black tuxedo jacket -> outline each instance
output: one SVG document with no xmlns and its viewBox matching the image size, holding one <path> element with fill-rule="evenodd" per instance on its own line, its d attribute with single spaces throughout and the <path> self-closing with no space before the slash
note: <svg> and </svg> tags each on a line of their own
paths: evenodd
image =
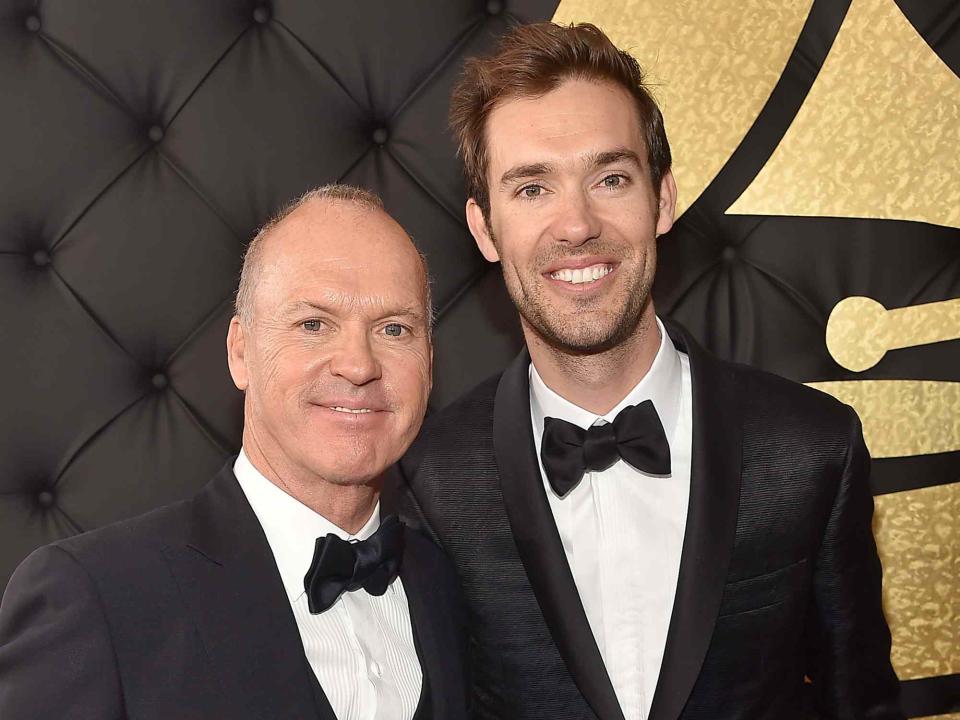
<svg viewBox="0 0 960 720">
<path fill-rule="evenodd" d="M 235 477 L 230 462 L 194 499 L 41 548 L 24 561 L 11 579 L 0 606 L 0 717 L 4 720 L 178 720 L 222 718 L 226 720 L 336 720 L 306 660 L 297 626 L 266 538 Z M 454 571 L 440 551 L 418 532 L 408 533 L 401 573 L 429 699 L 417 717 L 464 720 L 467 716 L 465 667 L 466 637 L 465 615 Z"/>
<path fill-rule="evenodd" d="M 677 347 L 690 356 L 693 391 L 693 455 L 689 505 L 677 590 L 661 671 L 650 714 L 651 720 L 743 718 L 782 720 L 820 714 L 840 718 L 899 718 L 898 683 L 889 661 L 890 637 L 880 603 L 881 570 L 871 530 L 873 504 L 868 483 L 869 460 L 855 412 L 826 395 L 758 370 L 723 362 L 705 353 L 682 329 L 670 323 L 668 330 Z M 492 378 L 431 419 L 401 464 L 398 491 L 408 499 L 408 512 L 444 547 L 456 565 L 471 612 L 471 667 L 476 718 L 511 720 L 622 720 L 623 716 L 581 604 L 543 488 L 532 437 L 528 380 L 529 356 L 524 352 L 498 377 Z"/>
</svg>

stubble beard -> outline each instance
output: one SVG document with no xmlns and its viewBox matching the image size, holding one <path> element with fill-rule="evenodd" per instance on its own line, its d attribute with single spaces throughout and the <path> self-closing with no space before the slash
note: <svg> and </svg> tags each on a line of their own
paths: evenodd
<svg viewBox="0 0 960 720">
<path fill-rule="evenodd" d="M 620 302 L 610 308 L 598 307 L 603 301 L 596 298 L 572 299 L 572 308 L 561 312 L 549 299 L 542 277 L 535 271 L 529 272 L 526 277 L 515 268 L 503 268 L 505 284 L 511 298 L 521 317 L 522 323 L 544 343 L 562 354 L 579 356 L 603 353 L 628 343 L 636 334 L 651 296 L 654 254 L 649 251 L 643 261 L 634 265 L 635 269 L 619 297 Z M 532 267 L 543 267 L 549 260 L 538 259 L 532 263 Z M 591 249 L 591 253 L 604 251 L 598 244 Z M 622 262 L 617 271 L 622 272 L 626 269 Z"/>
</svg>

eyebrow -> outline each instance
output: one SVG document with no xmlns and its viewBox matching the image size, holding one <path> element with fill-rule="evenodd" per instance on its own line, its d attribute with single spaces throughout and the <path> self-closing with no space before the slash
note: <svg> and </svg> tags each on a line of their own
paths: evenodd
<svg viewBox="0 0 960 720">
<path fill-rule="evenodd" d="M 594 169 L 620 162 L 629 162 L 639 167 L 642 165 L 640 158 L 635 152 L 626 148 L 619 148 L 614 150 L 597 153 L 587 157 L 586 165 Z"/>
<path fill-rule="evenodd" d="M 582 157 L 582 164 L 590 169 L 596 169 L 619 162 L 630 162 L 638 167 L 642 167 L 642 163 L 638 155 L 633 151 L 627 148 L 615 148 L 617 149 L 588 154 Z M 554 171 L 555 166 L 551 163 L 540 162 L 516 166 L 505 172 L 500 179 L 500 185 L 505 186 L 522 179 L 544 176 Z"/>
<path fill-rule="evenodd" d="M 335 314 L 342 309 L 344 305 L 357 303 L 338 303 L 334 302 L 325 304 L 306 300 L 290 302 L 284 308 L 284 314 L 295 314 L 309 310 L 314 310 L 326 313 Z M 405 306 L 389 309 L 385 306 L 381 305 L 386 311 L 377 319 L 383 319 L 389 317 L 407 317 L 419 320 L 425 320 L 425 315 L 413 306 Z M 373 302 L 363 303 L 361 304 L 373 304 Z"/>
<path fill-rule="evenodd" d="M 550 173 L 553 167 L 550 163 L 533 163 L 519 166 L 512 168 L 503 174 L 500 181 L 501 186 L 508 185 L 518 180 L 526 178 L 542 176 Z"/>
</svg>

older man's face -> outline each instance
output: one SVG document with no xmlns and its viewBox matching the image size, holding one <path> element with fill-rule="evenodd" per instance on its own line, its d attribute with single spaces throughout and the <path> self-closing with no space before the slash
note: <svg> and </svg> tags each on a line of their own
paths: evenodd
<svg viewBox="0 0 960 720">
<path fill-rule="evenodd" d="M 239 387 L 246 391 L 245 434 L 279 475 L 291 472 L 341 485 L 368 483 L 402 455 L 420 429 L 431 384 L 432 355 L 422 269 L 416 250 L 399 225 L 383 212 L 364 209 L 342 201 L 313 201 L 294 212 L 265 239 L 262 271 L 254 293 L 252 320 L 248 327 L 236 324 L 231 333 L 242 333 L 240 353 L 231 350 L 231 370 Z"/>
</svg>

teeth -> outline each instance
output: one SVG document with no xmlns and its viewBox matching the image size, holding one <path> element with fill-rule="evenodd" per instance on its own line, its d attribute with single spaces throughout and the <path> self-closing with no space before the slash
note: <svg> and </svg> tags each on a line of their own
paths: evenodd
<svg viewBox="0 0 960 720">
<path fill-rule="evenodd" d="M 353 414 L 363 414 L 372 412 L 372 410 L 365 408 L 357 409 L 353 409 L 337 406 L 332 407 L 332 410 L 339 412 L 343 412 Z"/>
<path fill-rule="evenodd" d="M 561 269 L 551 274 L 551 278 L 574 284 L 581 284 L 598 280 L 608 274 L 612 271 L 612 266 L 604 264 L 599 264 L 584 268 L 572 269 Z"/>
</svg>

